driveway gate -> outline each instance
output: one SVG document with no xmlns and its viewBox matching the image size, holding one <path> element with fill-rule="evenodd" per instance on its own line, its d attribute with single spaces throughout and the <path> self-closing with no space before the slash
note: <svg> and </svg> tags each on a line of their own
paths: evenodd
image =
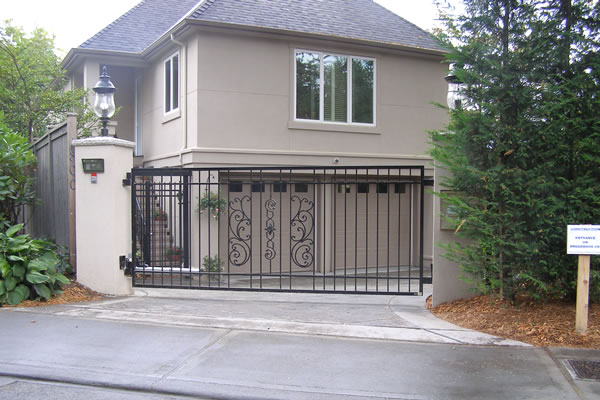
<svg viewBox="0 0 600 400">
<path fill-rule="evenodd" d="M 424 166 L 372 167 L 354 167 L 176 168 L 132 169 L 133 286 L 202 289 L 381 294 L 421 294 L 423 290 L 423 222 Z"/>
</svg>

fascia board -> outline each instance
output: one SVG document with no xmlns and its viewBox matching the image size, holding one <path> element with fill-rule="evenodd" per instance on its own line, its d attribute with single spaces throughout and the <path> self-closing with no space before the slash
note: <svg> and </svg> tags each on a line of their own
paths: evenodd
<svg viewBox="0 0 600 400">
<path fill-rule="evenodd" d="M 114 64 L 122 66 L 127 66 L 140 68 L 144 68 L 148 66 L 148 64 L 141 54 L 125 52 L 89 49 L 73 48 L 67 54 L 61 63 L 62 68 L 68 71 L 73 69 L 83 61 L 83 59 L 89 59 L 94 58 L 104 64 Z"/>
</svg>

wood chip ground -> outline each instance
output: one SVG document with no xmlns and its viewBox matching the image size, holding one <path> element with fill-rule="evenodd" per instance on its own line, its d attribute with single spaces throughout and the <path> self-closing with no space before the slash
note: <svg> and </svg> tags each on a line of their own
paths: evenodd
<svg viewBox="0 0 600 400">
<path fill-rule="evenodd" d="M 479 331 L 505 338 L 545 347 L 564 347 L 600 349 L 600 305 L 596 304 L 590 305 L 588 317 L 588 329 L 586 334 L 579 334 L 575 332 L 575 303 L 556 302 L 539 304 L 532 302 L 512 306 L 510 302 L 489 296 L 480 295 L 469 299 L 447 303 L 431 309 L 431 299 L 428 299 L 428 306 L 437 317 L 462 327 Z"/>
</svg>

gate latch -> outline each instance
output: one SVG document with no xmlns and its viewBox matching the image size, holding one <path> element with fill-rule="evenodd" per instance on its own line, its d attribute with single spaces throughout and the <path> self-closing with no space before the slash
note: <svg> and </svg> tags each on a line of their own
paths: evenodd
<svg viewBox="0 0 600 400">
<path fill-rule="evenodd" d="M 130 276 L 132 272 L 132 260 L 131 258 L 124 255 L 119 256 L 119 265 L 121 270 L 124 270 L 124 272 L 126 276 Z"/>
</svg>

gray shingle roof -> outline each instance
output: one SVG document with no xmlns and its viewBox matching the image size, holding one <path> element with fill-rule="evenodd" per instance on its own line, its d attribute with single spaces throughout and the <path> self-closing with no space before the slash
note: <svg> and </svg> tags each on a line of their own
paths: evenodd
<svg viewBox="0 0 600 400">
<path fill-rule="evenodd" d="M 379 5 L 371 0 L 206 0 L 197 10 L 192 9 L 198 5 L 199 0 L 144 0 L 111 24 L 82 44 L 79 48 L 138 53 L 142 52 L 163 35 L 176 23 L 188 13 L 193 11 L 188 18 L 194 20 L 223 23 L 296 32 L 318 34 L 435 50 L 442 50 L 428 33 Z"/>
<path fill-rule="evenodd" d="M 102 30 L 79 46 L 79 48 L 140 53 L 163 35 L 176 23 L 198 4 L 200 0 L 144 0 Z"/>
<path fill-rule="evenodd" d="M 401 45 L 436 50 L 443 50 L 428 33 L 371 0 L 207 0 L 205 4 L 191 15 L 191 19 L 220 22 L 307 33 L 312 33 Z"/>
</svg>

